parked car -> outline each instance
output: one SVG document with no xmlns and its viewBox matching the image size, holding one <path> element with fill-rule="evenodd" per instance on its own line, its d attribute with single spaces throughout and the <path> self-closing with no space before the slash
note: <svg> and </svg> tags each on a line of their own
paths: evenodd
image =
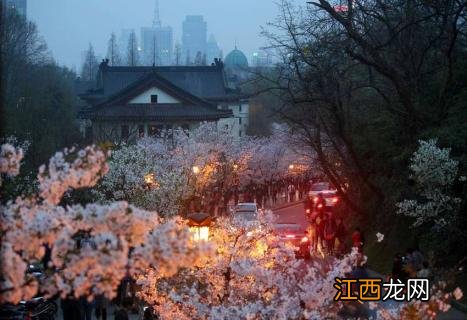
<svg viewBox="0 0 467 320">
<path fill-rule="evenodd" d="M 256 203 L 240 203 L 235 206 L 231 213 L 232 218 L 234 223 L 240 223 L 244 224 L 248 226 L 252 226 L 259 225 L 259 216 L 260 212 L 257 207 Z"/>
<path fill-rule="evenodd" d="M 281 242 L 289 243 L 295 247 L 295 252 L 297 257 L 308 258 L 310 257 L 310 241 L 303 227 L 296 223 L 291 222 L 291 223 L 285 222 L 287 223 L 278 223 L 274 224 L 274 231 Z"/>
</svg>

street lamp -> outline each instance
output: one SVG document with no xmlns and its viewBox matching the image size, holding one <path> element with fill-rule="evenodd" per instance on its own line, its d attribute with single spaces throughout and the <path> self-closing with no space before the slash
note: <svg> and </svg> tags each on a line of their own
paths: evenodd
<svg viewBox="0 0 467 320">
<path fill-rule="evenodd" d="M 192 232 L 194 241 L 208 241 L 209 237 L 209 229 L 212 223 L 212 218 L 209 214 L 203 213 L 194 213 L 187 216 L 188 224 L 190 232 Z"/>
<path fill-rule="evenodd" d="M 154 173 L 149 173 L 144 176 L 144 180 L 147 188 L 152 188 L 157 189 L 161 186 L 160 185 L 157 181 L 155 177 Z"/>
<path fill-rule="evenodd" d="M 151 185 L 154 184 L 155 180 L 155 178 L 154 173 L 149 173 L 144 176 L 144 180 L 147 185 Z"/>
</svg>

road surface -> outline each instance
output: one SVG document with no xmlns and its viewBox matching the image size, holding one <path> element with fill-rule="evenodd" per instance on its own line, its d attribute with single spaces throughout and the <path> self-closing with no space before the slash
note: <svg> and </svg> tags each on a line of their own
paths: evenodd
<svg viewBox="0 0 467 320">
<path fill-rule="evenodd" d="M 308 224 L 305 214 L 304 202 L 297 202 L 299 203 L 294 203 L 282 206 L 276 209 L 273 209 L 273 213 L 277 216 L 277 222 L 282 223 L 288 223 L 286 222 L 296 223 L 300 225 L 305 229 L 307 228 Z"/>
</svg>

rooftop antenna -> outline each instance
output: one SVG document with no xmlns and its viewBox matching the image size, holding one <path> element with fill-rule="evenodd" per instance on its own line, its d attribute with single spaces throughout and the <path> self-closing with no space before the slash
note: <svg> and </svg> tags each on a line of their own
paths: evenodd
<svg viewBox="0 0 467 320">
<path fill-rule="evenodd" d="M 155 8 L 154 15 L 153 26 L 154 28 L 161 27 L 161 22 L 159 12 L 159 1 L 157 0 L 155 0 Z"/>
</svg>

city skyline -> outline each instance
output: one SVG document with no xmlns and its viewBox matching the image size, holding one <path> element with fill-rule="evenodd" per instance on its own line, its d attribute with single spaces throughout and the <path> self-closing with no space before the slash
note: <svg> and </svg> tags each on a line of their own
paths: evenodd
<svg viewBox="0 0 467 320">
<path fill-rule="evenodd" d="M 134 29 L 139 38 L 141 28 L 153 25 L 155 0 L 141 0 L 138 7 L 127 5 L 128 1 L 122 0 L 113 0 L 111 7 L 110 0 L 106 0 L 96 3 L 89 0 L 84 0 L 77 3 L 69 1 L 42 0 L 52 5 L 40 5 L 36 2 L 29 2 L 28 15 L 31 20 L 37 23 L 41 34 L 48 44 L 54 58 L 61 64 L 79 69 L 81 62 L 80 52 L 86 49 L 89 43 L 93 45 L 97 55 L 105 56 L 108 40 L 112 31 L 119 35 L 123 29 Z M 265 26 L 277 12 L 276 5 L 268 1 L 260 1 L 253 3 L 243 0 L 234 3 L 224 0 L 217 1 L 213 3 L 184 0 L 177 0 L 169 2 L 160 0 L 160 22 L 162 26 L 170 26 L 173 30 L 173 44 L 182 43 L 182 24 L 187 15 L 202 15 L 207 24 L 208 36 L 214 34 L 221 50 L 226 54 L 235 48 L 235 42 L 239 49 L 243 51 L 249 59 L 266 41 L 260 37 L 260 26 Z M 263 12 L 262 18 L 248 19 L 248 15 L 259 10 Z M 68 32 L 68 36 L 64 36 L 62 31 L 50 27 L 61 24 Z M 85 12 L 88 17 L 83 19 L 77 12 Z M 76 12 L 73 16 L 69 17 L 69 12 Z M 183 7 L 183 12 L 177 9 Z M 100 27 L 93 28 L 94 24 Z"/>
</svg>

